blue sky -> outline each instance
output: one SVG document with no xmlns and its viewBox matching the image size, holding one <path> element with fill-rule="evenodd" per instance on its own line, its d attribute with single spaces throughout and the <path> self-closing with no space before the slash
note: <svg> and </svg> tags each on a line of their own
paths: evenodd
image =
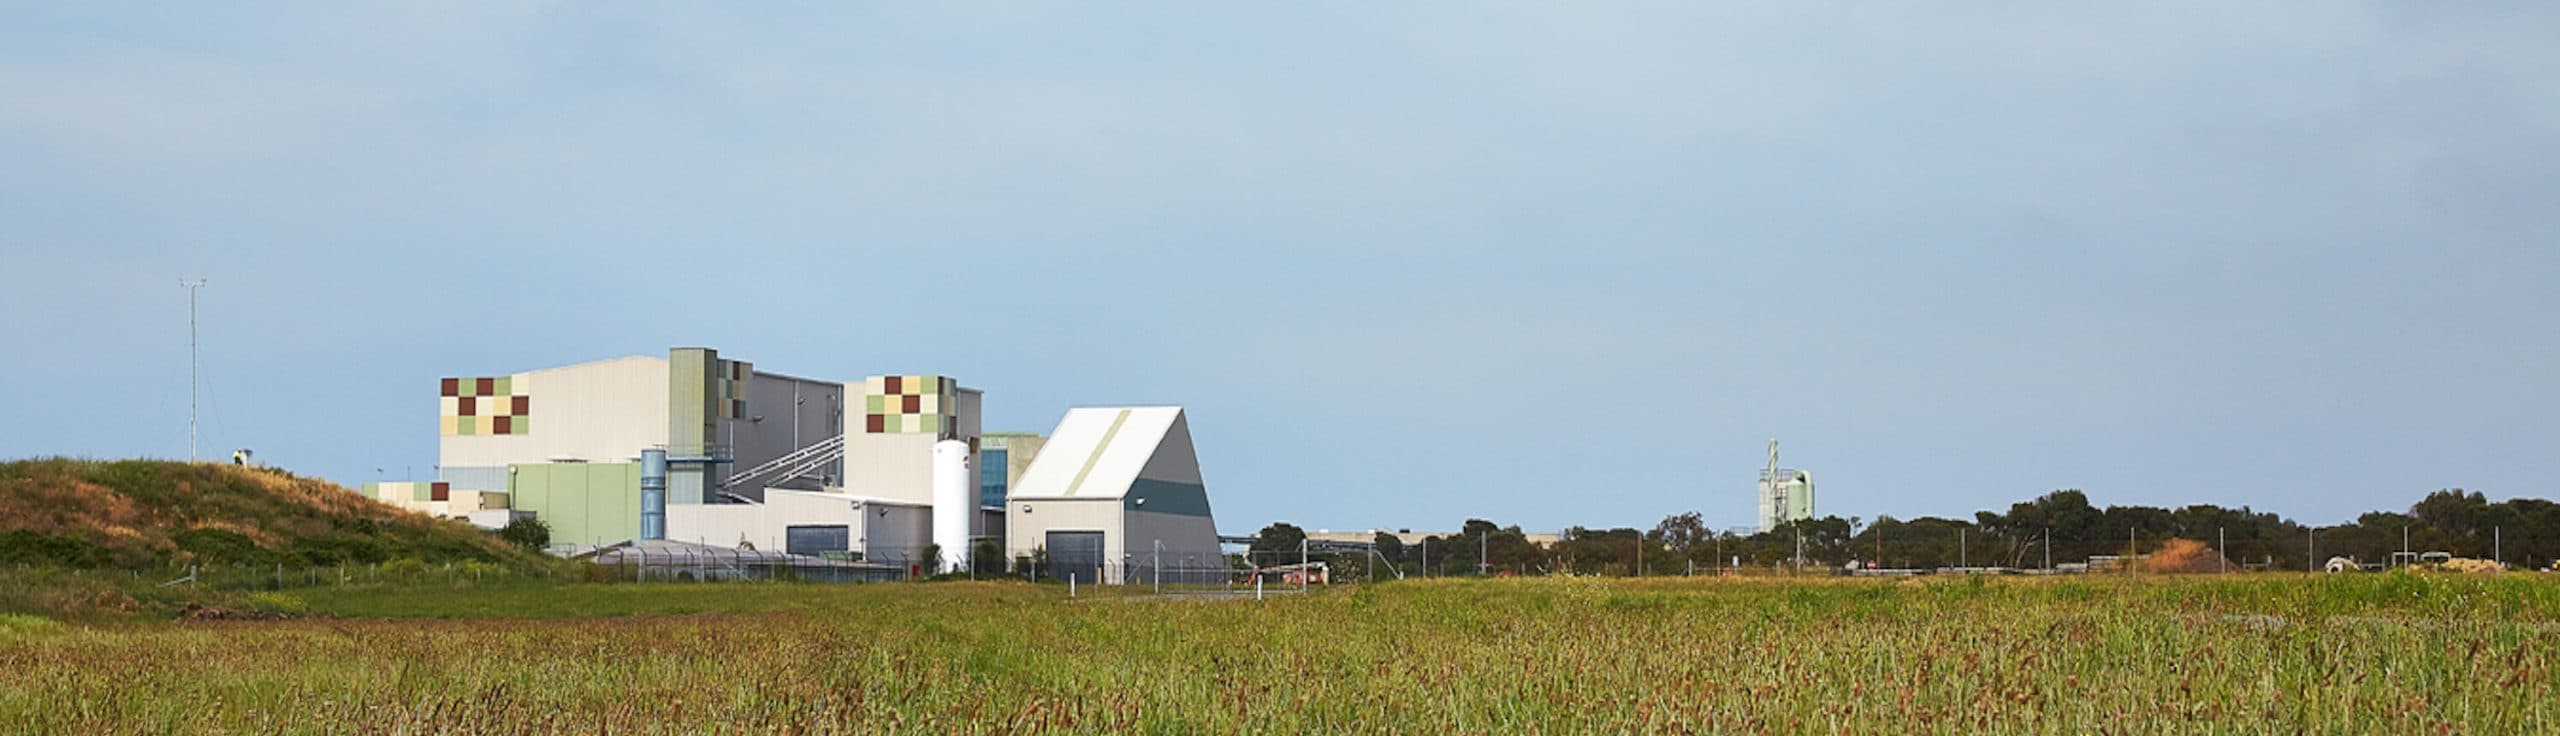
<svg viewBox="0 0 2560 736">
<path fill-rule="evenodd" d="M 1716 526 L 1748 524 L 1764 441 L 1816 474 L 1824 514 L 1961 514 L 2075 486 L 2102 503 L 2246 505 L 2325 523 L 2450 487 L 2550 498 L 2560 477 L 2560 109 L 2560 8 L 2544 3 L 1720 4 L 845 4 L 451 3 L 174 6 L 0 3 L 0 302 L 7 310 L 0 455 L 184 456 L 187 386 L 184 276 L 204 276 L 205 443 L 352 483 L 434 463 L 434 378 L 508 372 L 696 344 L 803 376 L 945 373 L 987 390 L 990 426 L 1045 430 L 1070 405 L 1174 402 L 1188 406 L 1221 525 L 1239 533 L 1281 518 L 1315 528 L 1448 528 L 1473 515 L 1537 529 L 1640 524 L 1695 509 Z"/>
</svg>

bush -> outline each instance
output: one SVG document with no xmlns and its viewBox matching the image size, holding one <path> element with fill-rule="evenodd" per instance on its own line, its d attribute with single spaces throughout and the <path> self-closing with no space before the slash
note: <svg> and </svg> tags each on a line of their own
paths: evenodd
<svg viewBox="0 0 2560 736">
<path fill-rule="evenodd" d="M 550 531 L 546 523 L 537 518 L 529 516 L 520 516 L 514 518 L 504 527 L 497 532 L 499 537 L 524 549 L 539 551 L 550 545 Z"/>
<path fill-rule="evenodd" d="M 264 564 L 273 561 L 275 555 L 259 546 L 246 535 L 224 529 L 198 528 L 184 530 L 171 535 L 171 540 L 181 551 L 192 555 L 194 562 Z"/>
<path fill-rule="evenodd" d="M 371 564 L 381 562 L 389 558 L 388 548 L 384 543 L 371 537 L 337 533 L 303 538 L 288 546 L 287 553 L 309 565 L 333 565 L 347 563 Z"/>
<path fill-rule="evenodd" d="M 414 557 L 404 557 L 385 564 L 381 568 L 382 576 L 399 579 L 412 579 L 423 577 L 430 567 L 421 559 Z"/>
<path fill-rule="evenodd" d="M 300 597 L 282 592 L 268 591 L 259 591 L 249 594 L 246 598 L 244 607 L 252 611 L 288 615 L 300 615 L 308 612 L 308 604 Z"/>
<path fill-rule="evenodd" d="M 23 529 L 0 534 L 0 563 L 73 567 L 97 567 L 109 564 L 112 560 L 108 550 L 88 541 L 74 537 L 49 535 Z"/>
</svg>

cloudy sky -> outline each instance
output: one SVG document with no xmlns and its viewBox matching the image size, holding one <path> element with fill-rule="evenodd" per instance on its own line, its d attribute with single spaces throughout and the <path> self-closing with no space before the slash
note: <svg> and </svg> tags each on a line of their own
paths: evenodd
<svg viewBox="0 0 2560 736">
<path fill-rule="evenodd" d="M 2560 5 L 2544 3 L 1720 3 L 1035 5 L 516 3 L 135 5 L 9 1 L 0 7 L 0 302 L 6 310 L 0 455 L 184 456 L 188 392 L 184 276 L 200 276 L 207 455 L 247 446 L 279 464 L 349 482 L 426 475 L 434 461 L 434 378 L 511 372 L 694 344 L 803 376 L 945 373 L 987 390 L 990 427 L 1044 430 L 1070 405 L 1177 402 L 1188 407 L 1222 527 L 1446 528 L 1471 515 L 1536 528 L 1642 524 L 1693 509 L 1718 526 L 1749 524 L 1765 441 L 1816 474 L 1824 514 L 1961 514 L 2075 486 L 2103 503 L 2246 505 L 2325 523 L 2456 486 L 2503 497 L 2560 494 Z"/>
</svg>

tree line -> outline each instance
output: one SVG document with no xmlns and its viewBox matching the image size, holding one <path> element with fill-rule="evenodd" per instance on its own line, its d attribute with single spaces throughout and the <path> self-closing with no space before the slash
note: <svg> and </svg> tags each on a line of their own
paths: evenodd
<svg viewBox="0 0 2560 736">
<path fill-rule="evenodd" d="M 1384 578 L 1390 567 L 1407 575 L 1439 576 L 1497 574 L 1675 575 L 1728 568 L 1841 567 L 1851 564 L 1886 568 L 1997 567 L 2031 568 L 2085 562 L 2093 557 L 2148 554 L 2174 538 L 2214 545 L 2235 569 L 2307 570 L 2338 556 L 2366 563 L 2389 563 L 2397 552 L 2442 552 L 2539 569 L 2560 561 L 2560 503 L 2530 497 L 2490 503 L 2481 493 L 2454 489 L 2432 492 L 2404 512 L 2370 511 L 2343 525 L 2311 526 L 2255 509 L 2199 504 L 2175 508 L 2129 505 L 2094 506 L 2080 489 L 2064 489 L 2013 505 L 2005 512 L 1979 511 L 1970 519 L 1927 516 L 1911 519 L 1828 516 L 1796 521 L 1755 533 L 1709 529 L 1697 511 L 1667 516 L 1651 529 L 1571 527 L 1550 544 L 1534 543 L 1519 526 L 1469 518 L 1455 534 L 1429 536 L 1412 545 L 1385 531 L 1374 534 L 1375 557 L 1356 551 L 1310 552 L 1312 560 L 1328 562 L 1337 578 L 1357 578 L 1373 568 Z M 1258 533 L 1246 556 L 1261 565 L 1295 562 L 1304 529 L 1278 522 Z"/>
</svg>

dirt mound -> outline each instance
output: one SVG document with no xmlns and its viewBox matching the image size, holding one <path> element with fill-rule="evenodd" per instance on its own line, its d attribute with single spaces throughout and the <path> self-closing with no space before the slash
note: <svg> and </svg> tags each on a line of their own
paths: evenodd
<svg viewBox="0 0 2560 736">
<path fill-rule="evenodd" d="M 2443 571 L 2461 573 L 2495 573 L 2503 571 L 2504 566 L 2496 562 L 2490 560 L 2471 558 L 2454 558 L 2447 561 L 2440 566 Z"/>
<path fill-rule="evenodd" d="M 2145 572 L 2165 574 L 2194 573 L 2214 573 L 2236 568 L 2207 544 L 2194 540 L 2174 538 L 2169 540 L 2158 550 L 2147 556 L 2143 563 Z"/>
</svg>

